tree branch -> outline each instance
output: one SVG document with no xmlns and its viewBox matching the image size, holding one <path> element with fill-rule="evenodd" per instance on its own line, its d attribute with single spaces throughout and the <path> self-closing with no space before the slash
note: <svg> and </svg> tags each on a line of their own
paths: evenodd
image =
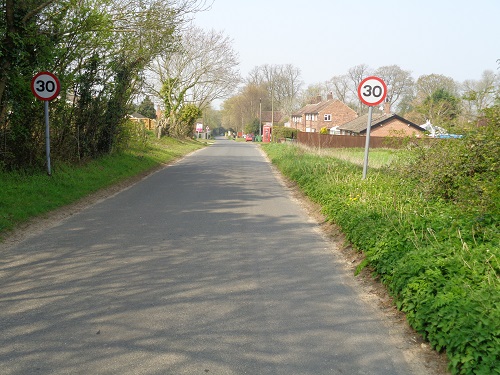
<svg viewBox="0 0 500 375">
<path fill-rule="evenodd" d="M 37 7 L 29 12 L 23 17 L 22 21 L 23 25 L 25 23 L 30 19 L 39 13 L 45 8 L 55 2 L 57 0 L 49 0 L 44 3 L 41 4 Z"/>
</svg>

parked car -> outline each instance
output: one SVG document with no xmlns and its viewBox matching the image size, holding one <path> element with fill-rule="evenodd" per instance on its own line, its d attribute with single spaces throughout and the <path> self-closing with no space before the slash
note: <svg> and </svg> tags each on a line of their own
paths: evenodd
<svg viewBox="0 0 500 375">
<path fill-rule="evenodd" d="M 245 139 L 247 143 L 248 140 L 249 141 L 253 141 L 253 138 L 252 134 L 247 134 Z"/>
</svg>

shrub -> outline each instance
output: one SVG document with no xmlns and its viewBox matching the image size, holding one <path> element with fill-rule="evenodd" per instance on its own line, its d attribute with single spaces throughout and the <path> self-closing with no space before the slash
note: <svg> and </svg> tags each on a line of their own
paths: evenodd
<svg viewBox="0 0 500 375">
<path fill-rule="evenodd" d="M 429 148 L 423 147 L 415 149 L 413 158 L 397 166 L 396 170 L 407 178 L 412 178 L 417 182 L 423 194 L 430 199 L 437 198 L 454 203 L 468 210 L 474 209 L 478 218 L 485 215 L 499 218 L 500 210 L 500 199 L 498 187 L 500 183 L 500 124 L 492 123 L 490 125 L 476 129 L 468 134 L 462 139 L 446 139 L 440 140 Z"/>
<path fill-rule="evenodd" d="M 272 129 L 273 135 L 273 139 L 298 138 L 297 137 L 297 130 L 292 128 L 281 126 L 273 126 L 273 131 Z"/>
</svg>

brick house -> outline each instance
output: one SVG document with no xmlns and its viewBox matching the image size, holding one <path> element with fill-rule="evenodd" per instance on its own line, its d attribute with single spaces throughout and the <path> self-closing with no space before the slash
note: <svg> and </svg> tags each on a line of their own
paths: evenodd
<svg viewBox="0 0 500 375">
<path fill-rule="evenodd" d="M 261 115 L 262 125 L 267 125 L 272 126 L 282 121 L 283 117 L 283 113 L 279 111 L 274 111 L 274 115 L 272 111 L 262 111 Z"/>
<path fill-rule="evenodd" d="M 398 137 L 413 136 L 420 137 L 424 134 L 425 129 L 414 123 L 398 115 L 391 113 L 387 102 L 383 114 L 373 114 L 372 119 L 370 133 L 371 136 L 385 137 L 390 136 L 400 136 Z M 368 117 L 368 113 L 338 127 L 341 135 L 366 135 Z"/>
<path fill-rule="evenodd" d="M 292 114 L 291 123 L 291 127 L 292 127 L 305 132 L 319 132 L 324 127 L 329 130 L 350 121 L 354 120 L 358 116 L 356 112 L 341 101 L 334 99 L 331 93 L 327 95 L 327 100 L 323 101 L 321 96 L 318 96 L 314 102 L 307 105 L 298 111 Z"/>
</svg>

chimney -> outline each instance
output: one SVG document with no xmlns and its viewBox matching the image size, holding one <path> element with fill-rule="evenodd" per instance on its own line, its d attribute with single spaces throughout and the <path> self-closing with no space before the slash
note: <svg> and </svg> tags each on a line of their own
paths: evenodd
<svg viewBox="0 0 500 375">
<path fill-rule="evenodd" d="M 331 92 L 330 91 L 327 95 L 327 100 L 333 100 L 333 93 Z"/>
<path fill-rule="evenodd" d="M 317 95 L 317 101 L 315 102 L 320 103 L 322 100 L 322 96 L 321 95 Z"/>
<path fill-rule="evenodd" d="M 162 112 L 159 105 L 158 104 L 156 111 L 156 119 L 159 120 L 162 116 Z"/>
<path fill-rule="evenodd" d="M 385 103 L 384 101 L 384 114 L 391 114 L 390 105 L 390 103 L 386 101 Z"/>
</svg>

